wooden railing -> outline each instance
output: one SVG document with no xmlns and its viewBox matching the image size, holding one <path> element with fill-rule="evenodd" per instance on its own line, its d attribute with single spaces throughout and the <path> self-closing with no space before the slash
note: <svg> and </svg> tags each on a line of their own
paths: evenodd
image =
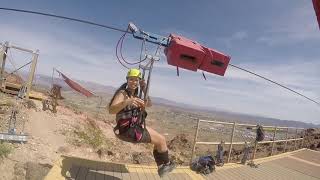
<svg viewBox="0 0 320 180">
<path fill-rule="evenodd" d="M 234 122 L 233 123 L 227 122 L 213 121 L 207 120 L 197 119 L 197 126 L 195 135 L 193 148 L 191 158 L 191 162 L 194 157 L 196 145 L 218 145 L 222 143 L 220 142 L 203 142 L 197 141 L 199 130 L 200 124 L 201 122 L 217 124 L 232 126 L 232 131 L 230 137 L 230 142 L 224 142 L 225 145 L 229 145 L 227 163 L 231 160 L 230 159 L 232 148 L 233 145 L 243 145 L 247 144 L 254 143 L 254 149 L 252 159 L 255 159 L 256 152 L 258 144 L 272 143 L 271 156 L 274 154 L 274 149 L 275 143 L 280 142 L 285 142 L 284 148 L 284 152 L 285 152 L 287 147 L 287 143 L 291 141 L 294 141 L 294 148 L 297 149 L 297 141 L 301 141 L 303 144 L 303 138 L 299 138 L 297 137 L 298 133 L 298 130 L 303 130 L 303 128 L 289 127 L 266 126 L 263 126 L 263 128 L 272 128 L 273 130 L 273 135 L 272 139 L 273 140 L 256 142 L 257 141 L 251 142 L 234 142 L 234 138 L 235 132 L 237 127 L 255 127 L 258 125 L 248 124 L 242 124 Z M 284 130 L 282 129 L 286 129 L 286 138 L 282 140 L 276 140 L 275 137 L 276 139 L 277 130 Z M 288 139 L 289 128 L 290 129 L 296 129 L 295 134 L 293 139 Z"/>
</svg>

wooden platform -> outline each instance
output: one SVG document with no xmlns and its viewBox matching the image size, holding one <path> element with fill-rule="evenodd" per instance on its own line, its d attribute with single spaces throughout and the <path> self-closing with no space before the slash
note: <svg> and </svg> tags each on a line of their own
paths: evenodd
<svg viewBox="0 0 320 180">
<path fill-rule="evenodd" d="M 297 151 L 282 154 L 270 157 L 255 160 L 255 164 L 260 164 L 258 168 L 251 168 L 251 166 L 232 163 L 227 164 L 223 167 L 217 167 L 216 171 L 207 176 L 200 175 L 192 171 L 187 166 L 177 167 L 172 173 L 161 179 L 178 180 L 185 180 L 192 179 L 199 180 L 206 179 L 235 180 L 242 180 L 253 179 L 262 180 L 267 179 L 302 180 L 313 180 L 320 179 L 320 152 L 310 150 L 302 149 Z M 157 168 L 154 166 L 149 166 L 126 164 L 88 160 L 79 158 L 62 156 L 60 160 L 53 167 L 45 178 L 47 180 L 77 179 L 75 180 L 117 180 L 122 179 L 139 180 L 160 179 L 157 173 Z"/>
<path fill-rule="evenodd" d="M 0 92 L 1 91 L 8 94 L 16 95 L 18 94 L 21 87 L 21 84 L 17 84 L 8 82 L 6 82 L 4 88 L 0 88 Z M 31 99 L 40 100 L 40 101 L 46 98 L 46 97 L 43 93 L 37 92 L 31 90 L 29 96 Z"/>
</svg>

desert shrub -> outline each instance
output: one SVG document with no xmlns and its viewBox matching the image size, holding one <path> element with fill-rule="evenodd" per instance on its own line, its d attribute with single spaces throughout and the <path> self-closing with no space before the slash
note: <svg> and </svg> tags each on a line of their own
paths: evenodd
<svg viewBox="0 0 320 180">
<path fill-rule="evenodd" d="M 11 153 L 12 149 L 12 148 L 9 143 L 1 143 L 0 141 L 0 158 L 2 158 L 6 157 Z"/>
</svg>

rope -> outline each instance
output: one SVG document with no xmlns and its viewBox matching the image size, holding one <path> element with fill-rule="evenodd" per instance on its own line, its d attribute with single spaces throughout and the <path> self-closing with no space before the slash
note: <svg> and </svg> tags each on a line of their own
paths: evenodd
<svg viewBox="0 0 320 180">
<path fill-rule="evenodd" d="M 139 66 L 139 70 L 141 66 L 141 63 L 143 51 L 144 49 L 144 54 L 146 55 L 146 53 L 147 49 L 146 51 L 145 41 L 147 40 L 143 39 L 141 46 L 140 56 L 139 61 L 140 59 Z M 145 57 L 146 60 L 146 56 Z"/>
<path fill-rule="evenodd" d="M 126 33 L 124 33 L 124 35 L 122 37 L 120 44 L 120 55 L 122 60 L 126 63 L 130 65 L 134 65 L 139 64 L 147 59 L 147 57 L 146 57 L 143 59 L 141 59 L 142 49 L 144 47 L 141 47 L 141 49 L 140 60 L 137 62 L 130 62 L 126 60 L 125 59 L 123 56 L 122 52 L 123 44 L 124 39 L 126 35 Z"/>
<path fill-rule="evenodd" d="M 300 96 L 301 96 L 315 103 L 320 106 L 320 103 L 300 93 L 296 91 L 281 84 L 277 82 L 262 76 L 257 74 L 253 72 L 237 66 L 232 64 L 228 64 L 233 67 L 249 73 L 263 79 L 275 84 L 292 92 L 299 95 Z"/>
<path fill-rule="evenodd" d="M 121 32 L 130 33 L 132 34 L 132 32 L 125 30 L 124 30 L 114 27 L 106 25 L 93 22 L 85 20 L 79 19 L 63 16 L 52 14 L 40 12 L 26 10 L 20 9 L 6 8 L 0 7 L 0 10 L 2 10 L 18 12 L 31 14 L 42 15 L 44 16 L 56 18 L 68 20 L 82 23 L 91 25 L 100 27 L 117 31 Z"/>
<path fill-rule="evenodd" d="M 144 44 L 144 42 L 142 42 L 141 52 L 140 56 L 140 60 L 136 62 L 130 62 L 126 60 L 125 59 L 122 54 L 123 41 L 126 35 L 126 33 L 124 33 L 120 38 L 117 43 L 116 48 L 116 56 L 119 63 L 124 67 L 128 69 L 130 69 L 127 65 L 134 65 L 141 64 L 139 63 L 143 62 L 147 60 L 147 57 L 146 57 L 143 59 L 141 59 L 142 55 L 142 51 Z M 118 53 L 119 50 L 119 55 Z M 128 64 L 126 65 L 124 64 Z"/>
<path fill-rule="evenodd" d="M 124 67 L 128 69 L 131 69 L 124 64 L 123 63 L 120 59 L 118 55 L 118 50 L 119 44 L 121 40 L 121 39 L 124 35 L 118 40 L 116 47 L 116 56 L 119 63 Z"/>
</svg>

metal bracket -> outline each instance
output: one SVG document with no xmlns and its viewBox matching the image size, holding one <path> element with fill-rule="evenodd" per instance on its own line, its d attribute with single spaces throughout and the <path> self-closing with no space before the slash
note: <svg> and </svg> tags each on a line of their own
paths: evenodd
<svg viewBox="0 0 320 180">
<path fill-rule="evenodd" d="M 137 28 L 134 24 L 130 22 L 128 26 L 128 30 L 133 34 L 133 37 L 141 40 L 145 40 L 151 43 L 152 43 L 167 47 L 169 44 L 169 38 L 167 37 L 162 36 L 155 34 L 143 31 Z"/>
</svg>

